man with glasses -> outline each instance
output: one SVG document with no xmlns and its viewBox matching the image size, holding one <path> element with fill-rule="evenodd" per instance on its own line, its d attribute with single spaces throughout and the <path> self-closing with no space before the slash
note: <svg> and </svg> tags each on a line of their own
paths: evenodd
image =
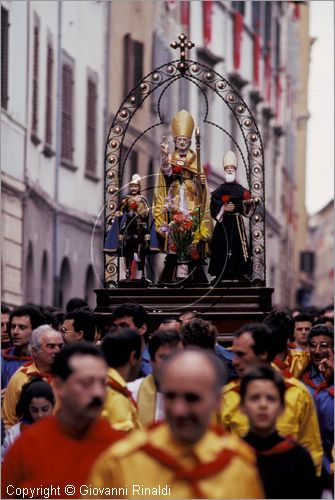
<svg viewBox="0 0 335 500">
<path fill-rule="evenodd" d="M 328 378 L 333 377 L 333 373 L 329 375 L 330 361 L 333 357 L 334 347 L 334 336 L 333 329 L 325 326 L 326 325 L 317 325 L 310 329 L 308 337 L 308 343 L 310 355 L 310 363 L 303 375 L 302 380 L 313 395 L 329 385 L 333 381 Z"/>
<path fill-rule="evenodd" d="M 18 369 L 12 377 L 7 387 L 3 403 L 2 414 L 6 427 L 10 427 L 17 423 L 16 407 L 23 385 L 29 381 L 33 376 L 39 376 L 50 384 L 52 380 L 51 371 L 51 367 L 56 355 L 63 346 L 63 340 L 61 334 L 48 325 L 41 325 L 32 332 L 30 344 L 32 357 L 32 361 L 25 364 Z"/>
<path fill-rule="evenodd" d="M 331 466 L 333 462 L 334 432 L 334 334 L 333 329 L 324 325 L 315 325 L 309 332 L 308 340 L 310 355 L 310 365 L 303 375 L 302 380 L 308 388 L 314 397 L 319 423 L 324 453 L 322 471 L 322 480 L 324 488 L 332 490 L 333 486 Z"/>
<path fill-rule="evenodd" d="M 95 327 L 95 321 L 93 312 L 86 310 L 77 309 L 66 314 L 61 330 L 64 342 L 66 344 L 83 340 L 90 342 L 94 342 L 96 330 Z"/>
</svg>

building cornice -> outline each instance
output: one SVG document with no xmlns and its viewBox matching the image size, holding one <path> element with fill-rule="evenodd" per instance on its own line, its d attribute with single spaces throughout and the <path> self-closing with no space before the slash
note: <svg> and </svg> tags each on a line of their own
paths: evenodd
<svg viewBox="0 0 335 500">
<path fill-rule="evenodd" d="M 2 172 L 1 175 L 1 191 L 12 195 L 14 194 L 18 197 L 24 198 L 23 197 L 25 196 L 26 188 L 24 182 L 14 177 L 13 177 L 6 173 Z"/>
<path fill-rule="evenodd" d="M 6 109 L 5 111 L 2 107 L 1 112 L 1 122 L 5 123 L 9 123 L 13 124 L 24 132 L 26 132 L 27 128 L 24 124 L 14 118 L 13 117 Z"/>
<path fill-rule="evenodd" d="M 266 228 L 272 230 L 275 234 L 280 235 L 281 233 L 281 225 L 277 220 L 272 214 L 270 211 L 265 208 L 266 226 Z"/>
<path fill-rule="evenodd" d="M 71 224 L 85 231 L 92 231 L 92 227 L 96 225 L 97 230 L 101 230 L 103 226 L 102 222 L 96 222 L 97 217 L 91 215 L 86 213 L 83 213 L 73 208 L 67 207 L 55 202 L 48 194 L 37 185 L 30 180 L 27 180 L 27 190 L 26 197 L 32 199 L 37 204 L 41 206 L 41 209 L 51 212 L 57 211 L 60 218 L 63 222 Z"/>
</svg>

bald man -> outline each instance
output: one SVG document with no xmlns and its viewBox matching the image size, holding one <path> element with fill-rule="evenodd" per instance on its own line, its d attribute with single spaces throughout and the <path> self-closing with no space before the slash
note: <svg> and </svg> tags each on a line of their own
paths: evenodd
<svg viewBox="0 0 335 500">
<path fill-rule="evenodd" d="M 111 447 L 98 459 L 88 483 L 93 487 L 98 487 L 104 494 L 103 498 L 114 496 L 120 498 L 151 498 L 155 497 L 180 498 L 264 498 L 256 467 L 253 452 L 238 437 L 227 435 L 222 429 L 211 427 L 211 415 L 219 408 L 222 376 L 220 362 L 212 355 L 203 351 L 191 349 L 177 351 L 165 362 L 160 381 L 165 407 L 166 421 L 144 431 L 135 431 L 117 445 Z M 87 499 L 91 492 L 86 491 Z"/>
</svg>

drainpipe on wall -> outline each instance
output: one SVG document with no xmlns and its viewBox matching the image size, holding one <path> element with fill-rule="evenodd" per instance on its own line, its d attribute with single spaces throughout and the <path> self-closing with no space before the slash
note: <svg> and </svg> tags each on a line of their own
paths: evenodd
<svg viewBox="0 0 335 500">
<path fill-rule="evenodd" d="M 104 56 L 105 80 L 104 110 L 104 132 L 106 139 L 108 134 L 110 123 L 109 100 L 109 96 L 110 88 L 109 90 L 110 80 L 110 70 L 111 48 L 111 2 L 107 2 L 106 30 L 105 39 L 105 52 Z"/>
<path fill-rule="evenodd" d="M 106 30 L 105 35 L 105 49 L 104 58 L 105 78 L 104 85 L 105 83 L 104 108 L 104 119 L 103 128 L 104 132 L 105 142 L 106 143 L 110 125 L 109 93 L 111 92 L 110 85 L 110 78 L 111 56 L 111 42 L 112 20 L 112 2 L 107 2 Z M 105 205 L 106 200 L 105 187 L 105 151 L 104 149 L 103 166 L 104 164 L 103 181 L 103 187 L 104 191 L 103 196 L 103 201 Z M 104 277 L 105 270 L 103 264 L 101 280 L 101 283 L 105 283 L 105 275 Z M 103 236 L 104 238 L 105 226 L 105 217 L 104 215 L 103 224 Z M 103 261 L 105 264 L 105 256 L 103 256 Z M 101 243 L 104 245 L 104 242 Z"/>
<path fill-rule="evenodd" d="M 56 110 L 56 142 L 55 165 L 54 203 L 53 222 L 53 304 L 56 308 L 60 306 L 60 287 L 59 264 L 59 208 L 58 204 L 59 198 L 59 180 L 61 161 L 61 141 L 62 119 L 62 47 L 62 0 L 58 1 L 58 34 L 57 57 L 57 87 Z"/>
<path fill-rule="evenodd" d="M 25 125 L 24 155 L 23 175 L 23 179 L 25 187 L 25 192 L 22 197 L 22 230 L 21 234 L 22 242 L 21 288 L 21 302 L 23 303 L 27 300 L 26 293 L 27 288 L 26 263 L 26 256 L 27 258 L 25 239 L 25 216 L 27 204 L 28 190 L 28 172 L 27 174 L 28 166 L 27 167 L 28 159 L 28 142 L 30 135 L 30 123 L 29 107 L 30 85 L 31 78 L 30 77 L 30 19 L 31 17 L 30 12 L 31 10 L 29 1 L 27 4 L 27 35 L 26 52 L 27 56 L 26 77 L 26 84 Z"/>
</svg>

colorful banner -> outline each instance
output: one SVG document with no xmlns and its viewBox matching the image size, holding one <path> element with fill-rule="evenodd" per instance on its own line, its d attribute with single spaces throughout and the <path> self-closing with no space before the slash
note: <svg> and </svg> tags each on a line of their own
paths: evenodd
<svg viewBox="0 0 335 500">
<path fill-rule="evenodd" d="M 276 76 L 276 94 L 275 111 L 275 115 L 277 120 L 281 119 L 280 118 L 281 104 L 282 88 L 281 79 L 281 74 L 279 69 Z"/>
<path fill-rule="evenodd" d="M 261 51 L 260 34 L 256 32 L 254 35 L 253 44 L 253 80 L 254 86 L 259 87 L 260 81 L 260 74 L 259 74 Z"/>
<path fill-rule="evenodd" d="M 240 67 L 241 57 L 242 35 L 243 31 L 243 15 L 238 11 L 234 11 L 233 34 L 233 61 L 235 70 L 239 70 Z"/>
<path fill-rule="evenodd" d="M 265 97 L 268 102 L 272 101 L 271 100 L 271 92 L 272 76 L 271 55 L 271 46 L 269 43 L 265 57 Z"/>
<path fill-rule="evenodd" d="M 209 45 L 211 41 L 212 21 L 212 0 L 206 0 L 202 2 L 203 14 L 203 37 L 204 43 L 205 45 Z"/>
<path fill-rule="evenodd" d="M 184 28 L 187 29 L 189 28 L 190 16 L 190 2 L 187 0 L 183 0 L 180 2 L 181 14 L 180 12 L 181 18 L 181 23 Z"/>
</svg>

